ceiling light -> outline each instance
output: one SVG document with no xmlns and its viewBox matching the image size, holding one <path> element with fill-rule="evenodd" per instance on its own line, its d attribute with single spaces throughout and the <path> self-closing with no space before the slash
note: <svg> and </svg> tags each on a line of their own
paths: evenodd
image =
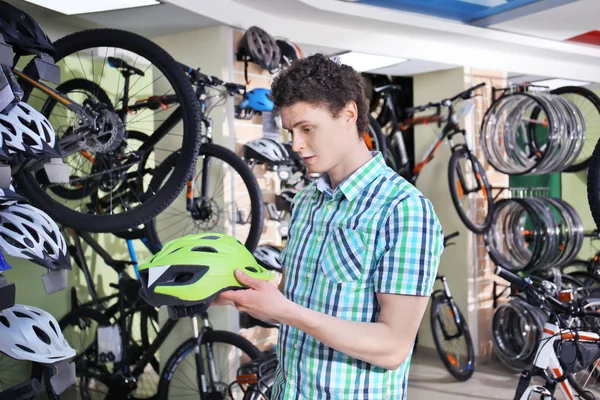
<svg viewBox="0 0 600 400">
<path fill-rule="evenodd" d="M 507 4 L 507 0 L 459 0 L 459 1 L 467 3 L 469 3 L 486 7 L 491 8 L 506 4 Z"/>
<path fill-rule="evenodd" d="M 584 86 L 589 84 L 592 82 L 581 81 L 562 79 L 545 79 L 547 80 L 542 80 L 531 82 L 536 85 L 548 87 L 551 90 L 561 87 L 566 86 Z"/>
<path fill-rule="evenodd" d="M 408 61 L 407 59 L 363 53 L 355 52 L 352 51 L 331 56 L 333 58 L 338 58 L 341 63 L 352 67 L 359 72 L 365 72 L 389 66 Z"/>
<path fill-rule="evenodd" d="M 99 0 L 93 1 L 87 0 L 83 1 L 61 0 L 26 0 L 27 2 L 68 15 L 72 15 L 79 14 L 99 12 L 138 7 L 154 5 L 160 4 L 160 2 L 155 0 Z"/>
</svg>

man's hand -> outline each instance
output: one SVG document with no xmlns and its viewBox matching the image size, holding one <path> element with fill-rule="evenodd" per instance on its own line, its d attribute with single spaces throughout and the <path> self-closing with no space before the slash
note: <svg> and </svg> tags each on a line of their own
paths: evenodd
<svg viewBox="0 0 600 400">
<path fill-rule="evenodd" d="M 241 284 L 248 286 L 248 289 L 222 292 L 217 298 L 220 304 L 224 301 L 232 301 L 237 309 L 242 312 L 245 312 L 256 318 L 266 322 L 275 323 L 281 323 L 292 303 L 272 284 L 266 281 L 253 278 L 249 276 L 240 270 L 235 270 L 236 277 Z"/>
</svg>

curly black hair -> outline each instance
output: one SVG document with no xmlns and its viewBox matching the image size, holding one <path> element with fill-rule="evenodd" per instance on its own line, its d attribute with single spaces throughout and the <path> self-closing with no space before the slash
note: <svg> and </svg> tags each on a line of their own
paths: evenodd
<svg viewBox="0 0 600 400">
<path fill-rule="evenodd" d="M 305 58 L 294 61 L 292 65 L 277 76 L 272 84 L 271 93 L 276 109 L 293 105 L 299 102 L 305 102 L 315 105 L 325 106 L 331 113 L 336 118 L 349 101 L 355 101 L 358 110 L 357 125 L 359 136 L 368 130 L 368 121 L 369 103 L 365 93 L 365 82 L 363 77 L 351 67 L 337 62 L 322 54 L 318 53 Z"/>
</svg>

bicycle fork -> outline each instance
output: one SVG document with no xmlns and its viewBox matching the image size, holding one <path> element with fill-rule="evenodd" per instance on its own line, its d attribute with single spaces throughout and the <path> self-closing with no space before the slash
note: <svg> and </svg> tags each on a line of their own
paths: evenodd
<svg viewBox="0 0 600 400">
<path fill-rule="evenodd" d="M 197 383 L 200 390 L 200 400 L 209 400 L 209 393 L 207 385 L 202 352 L 202 342 L 204 333 L 208 330 L 209 322 L 206 315 L 203 316 L 204 327 L 200 330 L 198 320 L 198 316 L 194 315 L 192 318 L 192 325 L 194 338 L 196 339 L 196 344 L 194 348 L 196 368 L 197 368 Z M 217 390 L 215 383 L 218 378 L 216 372 L 214 356 L 212 349 L 211 344 L 205 342 L 205 347 L 207 360 L 209 377 L 211 385 L 211 392 L 216 394 Z"/>
<path fill-rule="evenodd" d="M 444 321 L 440 314 L 438 314 L 438 319 L 443 333 L 446 340 L 453 339 L 459 337 L 463 334 L 461 325 L 460 320 L 460 315 L 454 301 L 448 285 L 447 280 L 445 276 L 437 276 L 435 280 L 440 280 L 442 283 L 444 296 L 447 301 L 450 308 L 451 313 L 457 329 L 455 334 L 451 335 L 449 334 Z"/>
</svg>

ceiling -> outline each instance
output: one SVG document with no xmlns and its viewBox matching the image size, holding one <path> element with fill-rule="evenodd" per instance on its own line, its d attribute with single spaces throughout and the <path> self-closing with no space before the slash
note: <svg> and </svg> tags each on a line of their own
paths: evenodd
<svg viewBox="0 0 600 400">
<path fill-rule="evenodd" d="M 405 76 L 462 66 L 481 68 L 494 68 L 523 75 L 553 76 L 576 79 L 575 75 L 583 74 L 582 80 L 600 80 L 600 48 L 583 44 L 564 42 L 569 38 L 600 28 L 600 0 L 594 0 L 318 0 L 221 0 L 217 3 L 212 0 L 163 0 L 163 5 L 73 16 L 66 16 L 26 3 L 22 0 L 7 0 L 35 15 L 39 13 L 60 23 L 67 23 L 78 28 L 105 27 L 126 29 L 151 38 L 221 24 L 243 29 L 258 23 L 275 36 L 284 36 L 297 42 L 306 54 L 321 52 L 328 54 L 351 50 L 408 58 L 407 62 L 384 68 L 374 72 Z M 467 8 L 477 5 L 501 6 L 509 3 L 527 5 L 478 19 L 475 25 L 445 18 L 372 6 L 360 2 L 376 2 L 380 5 L 406 3 L 447 5 L 451 2 L 462 3 Z M 581 72 L 574 73 L 575 66 L 581 67 Z"/>
<path fill-rule="evenodd" d="M 219 25 L 218 21 L 209 18 L 195 13 L 191 13 L 187 10 L 171 3 L 162 3 L 158 5 L 110 11 L 67 16 L 59 13 L 27 2 L 23 0 L 6 0 L 10 3 L 29 13 L 35 18 L 41 18 L 55 22 L 69 25 L 79 29 L 102 27 L 127 30 L 148 37 L 155 37 L 188 31 L 205 27 Z"/>
</svg>

